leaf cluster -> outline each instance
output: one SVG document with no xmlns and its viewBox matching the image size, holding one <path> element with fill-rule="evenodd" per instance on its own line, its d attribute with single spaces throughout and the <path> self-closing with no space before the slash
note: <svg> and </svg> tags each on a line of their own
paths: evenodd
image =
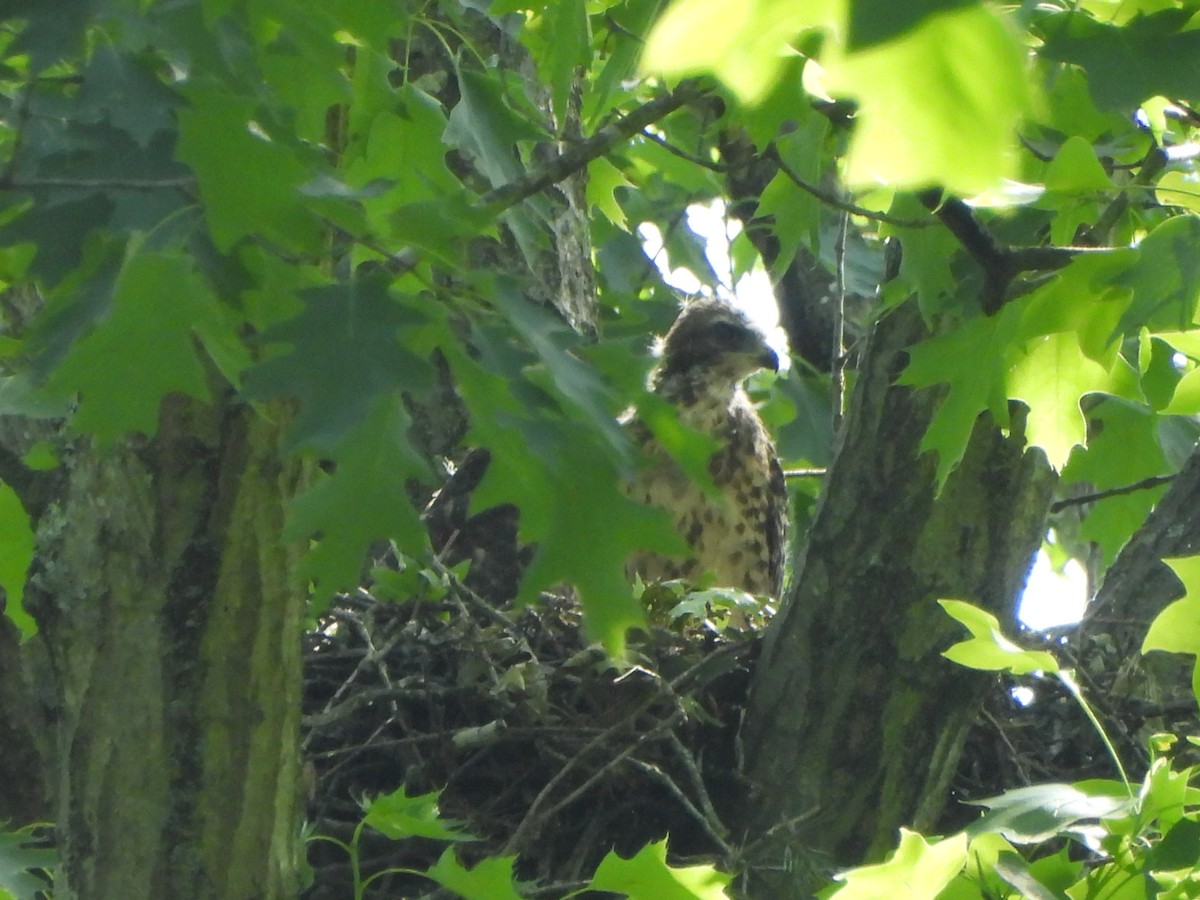
<svg viewBox="0 0 1200 900">
<path fill-rule="evenodd" d="M 641 40 L 659 4 L 495 4 L 484 13 L 473 4 L 260 2 L 81 0 L 73 15 L 20 3 L 0 45 L 0 282 L 36 288 L 35 308 L 9 316 L 4 329 L 4 414 L 37 414 L 64 423 L 63 440 L 154 439 L 163 400 L 250 404 L 261 415 L 288 422 L 288 449 L 321 463 L 310 488 L 295 500 L 285 539 L 312 544 L 304 573 L 319 602 L 356 584 L 370 543 L 391 537 L 413 556 L 430 551 L 418 510 L 442 479 L 438 449 L 426 445 L 413 417 L 438 405 L 447 378 L 471 428 L 450 438 L 490 448 L 494 462 L 478 501 L 519 503 L 522 540 L 538 548 L 522 597 L 565 581 L 575 584 L 594 632 L 615 649 L 641 614 L 623 577 L 630 550 L 674 547 L 666 523 L 618 491 L 634 460 L 615 416 L 644 391 L 647 333 L 668 323 L 675 304 L 636 235 L 640 223 L 658 222 L 674 265 L 707 266 L 701 244 L 677 216 L 690 203 L 717 195 L 718 178 L 645 138 L 621 114 L 664 117 L 683 102 L 632 79 Z M 597 347 L 568 328 L 542 278 L 562 236 L 546 186 L 591 171 L 584 203 L 600 213 L 593 233 L 609 340 Z M 33 622 L 20 610 L 29 528 L 17 509 L 3 519 L 16 538 L 3 575 L 11 614 L 28 632 Z M 702 117 L 689 112 L 655 127 L 676 144 L 696 137 Z M 592 136 L 567 166 L 545 164 L 550 147 Z M 511 77 L 514 56 L 527 58 L 541 83 Z M 509 32 L 518 39 L 511 58 L 493 51 Z"/>
</svg>

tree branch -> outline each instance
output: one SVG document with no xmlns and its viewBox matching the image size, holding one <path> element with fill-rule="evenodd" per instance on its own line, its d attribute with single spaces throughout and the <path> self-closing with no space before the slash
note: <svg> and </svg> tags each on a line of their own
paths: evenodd
<svg viewBox="0 0 1200 900">
<path fill-rule="evenodd" d="M 1129 193 L 1123 189 L 1110 203 L 1093 226 L 1084 228 L 1080 238 L 1085 244 L 1098 245 L 1107 241 L 1110 232 L 1129 205 Z M 1167 164 L 1169 160 L 1167 152 L 1155 145 L 1143 159 L 1140 170 L 1133 180 L 1131 187 L 1148 186 Z"/>
<path fill-rule="evenodd" d="M 1065 498 L 1052 504 L 1049 510 L 1051 514 L 1060 512 L 1068 508 L 1154 488 L 1171 482 L 1176 478 L 1175 474 L 1149 477 L 1133 484 L 1076 497 Z"/>
<path fill-rule="evenodd" d="M 707 93 L 698 80 L 690 79 L 682 82 L 672 91 L 644 104 L 623 117 L 603 127 L 587 139 L 575 144 L 543 167 L 532 171 L 520 178 L 485 193 L 474 205 L 478 208 L 499 213 L 575 173 L 592 161 L 604 155 L 641 132 L 648 126 Z"/>
<path fill-rule="evenodd" d="M 1194 513 L 1200 506 L 1200 447 L 1197 447 L 1174 479 L 1169 489 L 1159 501 L 1142 526 L 1124 546 L 1107 572 L 1103 583 L 1085 614 L 1086 622 L 1110 606 L 1120 604 L 1124 615 L 1144 622 L 1148 621 L 1170 601 L 1183 595 L 1177 578 L 1161 559 L 1200 553 L 1200 521 Z"/>
<path fill-rule="evenodd" d="M 919 199 L 955 237 L 967 252 L 984 271 L 985 284 L 982 302 L 985 315 L 995 315 L 1009 298 L 1008 292 L 1012 282 L 1020 273 L 1032 271 L 1053 271 L 1066 267 L 1076 256 L 1086 253 L 1104 252 L 1105 248 L 1083 247 L 1035 246 L 1011 248 L 999 242 L 978 218 L 970 207 L 959 198 L 945 196 L 941 189 L 931 189 L 918 194 Z"/>
<path fill-rule="evenodd" d="M 475 209 L 497 215 L 581 170 L 592 161 L 606 154 L 620 144 L 643 132 L 646 127 L 708 92 L 696 78 L 679 83 L 675 90 L 649 101 L 623 117 L 603 127 L 588 138 L 575 144 L 546 165 L 484 194 L 472 204 Z M 421 258 L 420 249 L 409 246 L 395 253 L 385 254 L 387 269 L 395 275 L 406 274 L 416 267 Z"/>
<path fill-rule="evenodd" d="M 119 178 L 86 178 L 40 177 L 18 178 L 8 175 L 0 178 L 0 190 L 32 190 L 42 188 L 72 188 L 76 189 L 153 191 L 158 190 L 193 187 L 196 183 L 195 177 L 188 176 L 156 179 Z"/>
<path fill-rule="evenodd" d="M 693 164 L 720 174 L 727 173 L 729 169 L 728 165 L 716 162 L 684 150 L 674 145 L 650 131 L 643 129 L 640 135 L 663 148 L 673 155 Z"/>
<path fill-rule="evenodd" d="M 59 492 L 62 482 L 62 477 L 58 469 L 44 471 L 32 469 L 26 465 L 20 457 L 6 446 L 0 444 L 0 481 L 12 489 L 26 512 L 35 521 Z"/>
<path fill-rule="evenodd" d="M 850 214 L 902 228 L 929 228 L 930 222 L 923 220 L 906 219 L 868 209 L 848 202 L 832 193 L 810 183 L 799 176 L 779 154 L 773 144 L 765 154 L 795 185 L 825 204 Z"/>
</svg>

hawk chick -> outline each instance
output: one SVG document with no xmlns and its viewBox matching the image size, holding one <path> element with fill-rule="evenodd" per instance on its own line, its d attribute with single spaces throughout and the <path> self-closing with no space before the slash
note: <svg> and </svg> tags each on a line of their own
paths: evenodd
<svg viewBox="0 0 1200 900">
<path fill-rule="evenodd" d="M 759 368 L 778 369 L 778 358 L 743 315 L 723 302 L 705 299 L 687 304 L 663 340 L 662 362 L 652 378 L 652 391 L 676 407 L 679 423 L 712 437 L 720 446 L 707 463 L 717 495 L 706 494 L 655 440 L 649 428 L 635 417 L 629 424 L 630 434 L 651 462 L 626 489 L 632 497 L 667 510 L 692 552 L 688 558 L 669 558 L 640 552 L 630 562 L 630 569 L 649 582 L 683 577 L 694 582 L 705 572 L 714 573 L 716 585 L 739 588 L 753 594 L 779 596 L 782 586 L 787 503 L 783 473 L 772 440 L 741 384 Z"/>
</svg>

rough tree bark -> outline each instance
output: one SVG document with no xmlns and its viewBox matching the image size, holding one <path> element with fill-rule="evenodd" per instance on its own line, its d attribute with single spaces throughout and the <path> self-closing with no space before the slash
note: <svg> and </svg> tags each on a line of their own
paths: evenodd
<svg viewBox="0 0 1200 900">
<path fill-rule="evenodd" d="M 278 427 L 240 405 L 205 406 L 179 397 L 164 401 L 158 436 L 99 450 L 81 441 L 64 451 L 59 493 L 39 512 L 35 562 L 28 581 L 27 604 L 39 622 L 39 635 L 24 648 L 36 682 L 48 685 L 45 762 L 63 858 L 55 897 L 94 900 L 160 900 L 165 897 L 261 900 L 295 897 L 298 889 L 297 742 L 302 591 L 295 575 L 296 551 L 280 544 L 285 501 L 296 490 L 299 468 L 280 463 Z"/>
<path fill-rule="evenodd" d="M 1056 478 L 1040 453 L 1023 453 L 1019 422 L 1008 440 L 983 419 L 977 425 L 967 457 L 936 497 L 934 460 L 919 449 L 938 395 L 892 384 L 905 362 L 905 349 L 926 334 L 918 311 L 912 303 L 883 316 L 870 336 L 823 498 L 780 614 L 769 626 L 742 733 L 751 791 L 745 801 L 743 818 L 756 875 L 751 897 L 806 897 L 832 869 L 878 857 L 895 844 L 897 827 L 931 825 L 943 804 L 965 735 L 986 682 L 939 657 L 963 632 L 934 602 L 957 596 L 1009 614 L 1041 540 Z"/>
</svg>

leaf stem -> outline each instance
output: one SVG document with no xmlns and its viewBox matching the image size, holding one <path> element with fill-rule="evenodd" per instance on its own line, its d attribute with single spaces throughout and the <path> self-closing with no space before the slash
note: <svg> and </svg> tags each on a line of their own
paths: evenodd
<svg viewBox="0 0 1200 900">
<path fill-rule="evenodd" d="M 1133 789 L 1128 777 L 1114 746 L 1098 718 L 1083 696 L 1080 686 L 1074 677 L 1073 671 L 1069 669 L 1059 669 L 1056 673 L 1059 680 L 1073 697 L 1085 714 L 1095 729 L 1116 767 L 1120 777 L 1130 797 L 1134 795 Z"/>
</svg>

